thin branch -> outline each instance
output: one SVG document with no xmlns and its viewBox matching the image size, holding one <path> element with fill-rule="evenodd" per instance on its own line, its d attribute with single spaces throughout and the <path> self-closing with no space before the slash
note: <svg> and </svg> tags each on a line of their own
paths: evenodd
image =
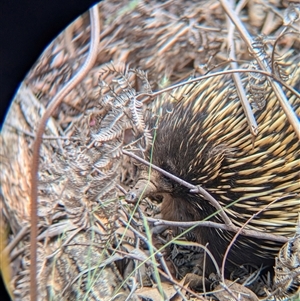
<svg viewBox="0 0 300 301">
<path fill-rule="evenodd" d="M 238 95 L 240 99 L 246 118 L 250 131 L 252 135 L 257 136 L 258 132 L 258 126 L 253 113 L 244 88 L 239 74 L 237 73 L 233 73 L 232 77 L 236 87 Z M 232 69 L 237 69 L 238 67 L 236 61 L 235 48 L 235 44 L 233 39 L 235 26 L 231 21 L 230 23 L 229 17 L 227 17 L 229 22 L 228 39 L 229 59 L 230 57 L 231 62 L 230 64 Z M 243 5 L 243 1 L 240 1 L 238 6 L 237 6 L 235 10 L 236 14 L 238 14 L 239 13 L 241 9 L 241 5 Z"/>
<path fill-rule="evenodd" d="M 37 214 L 37 192 L 38 174 L 40 151 L 40 146 L 42 142 L 42 138 L 46 125 L 47 121 L 56 108 L 57 108 L 65 96 L 80 82 L 81 82 L 93 66 L 97 58 L 99 41 L 100 27 L 98 7 L 96 5 L 90 9 L 91 27 L 91 39 L 89 51 L 86 60 L 83 65 L 70 81 L 67 82 L 51 101 L 40 121 L 39 127 L 38 127 L 35 140 L 33 146 L 33 152 L 31 174 L 31 222 L 30 245 L 31 262 L 30 269 L 30 301 L 37 301 L 37 281 L 36 277 L 37 263 L 37 221 L 38 223 Z"/>
<path fill-rule="evenodd" d="M 26 225 L 21 228 L 21 229 L 16 235 L 13 240 L 9 243 L 1 253 L 0 256 L 2 256 L 2 254 L 11 254 L 11 253 L 13 250 L 21 240 L 23 237 L 29 233 L 29 225 Z"/>
<path fill-rule="evenodd" d="M 226 226 L 227 225 L 228 227 L 232 227 L 234 226 L 232 222 L 225 212 L 223 208 L 218 201 L 205 190 L 205 189 L 198 185 L 199 186 L 195 186 L 195 189 L 191 189 L 190 192 L 193 193 L 200 193 L 205 199 L 209 201 L 211 205 L 217 209 L 217 213 L 219 213 L 223 220 Z"/>
<path fill-rule="evenodd" d="M 263 71 L 264 70 L 248 69 L 233 69 L 231 70 L 225 70 L 197 77 L 191 79 L 171 86 L 153 93 L 142 93 L 137 96 L 140 97 L 149 97 L 153 98 L 158 96 L 164 93 L 168 92 L 185 85 L 197 82 L 216 76 L 223 76 L 227 74 L 240 73 L 256 73 L 264 75 L 271 78 L 277 82 L 279 83 L 296 96 L 300 98 L 300 93 L 289 85 L 287 84 L 275 75 L 269 72 Z M 144 103 L 148 98 L 143 100 Z"/>
<path fill-rule="evenodd" d="M 240 231 L 240 235 L 261 239 L 265 239 L 282 243 L 286 243 L 289 239 L 283 236 L 277 235 L 276 235 L 264 232 L 260 232 L 255 230 L 246 230 L 242 228 L 238 227 L 234 225 L 230 226 L 224 224 L 208 221 L 196 221 L 188 222 L 170 221 L 166 220 L 147 217 L 148 221 L 154 224 L 154 226 L 159 226 L 164 225 L 174 227 L 187 228 L 195 226 L 207 227 L 219 229 L 236 233 Z"/>
<path fill-rule="evenodd" d="M 220 286 L 226 291 L 227 291 L 229 295 L 233 298 L 234 298 L 234 300 L 238 301 L 241 299 L 235 295 L 232 290 L 231 291 L 229 287 L 231 286 L 228 287 L 225 282 L 223 278 L 223 280 L 224 281 L 220 282 Z M 234 284 L 233 282 L 232 285 Z M 231 297 L 230 299 L 232 300 Z"/>
</svg>

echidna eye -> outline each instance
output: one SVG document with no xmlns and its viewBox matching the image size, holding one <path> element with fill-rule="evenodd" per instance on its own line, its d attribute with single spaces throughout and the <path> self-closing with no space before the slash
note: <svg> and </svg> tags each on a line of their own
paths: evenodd
<svg viewBox="0 0 300 301">
<path fill-rule="evenodd" d="M 175 182 L 171 179 L 169 177 L 162 175 L 161 180 L 161 184 L 160 184 L 164 190 L 173 190 L 175 186 Z"/>
</svg>

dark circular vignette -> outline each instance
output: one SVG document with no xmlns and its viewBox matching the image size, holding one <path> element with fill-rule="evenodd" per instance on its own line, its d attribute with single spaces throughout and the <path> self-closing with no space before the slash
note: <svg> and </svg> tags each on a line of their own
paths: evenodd
<svg viewBox="0 0 300 301">
<path fill-rule="evenodd" d="M 65 0 L 61 1 L 57 0 L 31 0 L 30 2 L 19 0 L 12 0 L 8 1 L 1 1 L 0 6 L 0 131 L 5 117 L 15 93 L 29 70 L 50 42 L 65 28 L 74 20 L 89 9 L 93 5 L 101 1 L 89 0 Z M 1 272 L 0 273 L 0 292 L 1 300 L 5 301 L 10 299 L 3 282 Z"/>
<path fill-rule="evenodd" d="M 30 1 L 12 0 L 10 1 L 1 1 L 0 6 L 0 128 L 1 128 L 6 114 L 12 99 L 20 84 L 29 70 L 49 43 L 69 24 L 93 5 L 101 1 L 89 0 L 65 0 L 61 1 L 57 0 L 32 0 Z"/>
</svg>

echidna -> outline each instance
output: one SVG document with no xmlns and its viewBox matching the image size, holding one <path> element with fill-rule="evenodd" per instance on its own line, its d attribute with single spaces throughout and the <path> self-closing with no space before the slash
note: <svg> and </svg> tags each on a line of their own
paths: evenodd
<svg viewBox="0 0 300 301">
<path fill-rule="evenodd" d="M 276 97 L 272 92 L 268 98 L 265 108 L 254 113 L 259 127 L 259 133 L 253 140 L 239 99 L 233 87 L 231 80 L 218 77 L 195 84 L 188 84 L 178 89 L 167 99 L 160 100 L 160 105 L 155 107 L 154 113 L 163 112 L 158 120 L 153 148 L 148 154 L 148 159 L 152 158 L 152 163 L 174 175 L 194 185 L 201 185 L 220 203 L 233 223 L 241 227 L 254 214 L 271 202 L 276 201 L 254 219 L 244 228 L 286 236 L 293 236 L 300 206 L 300 155 L 299 142 Z M 216 209 L 199 194 L 190 193 L 188 189 L 151 169 L 150 182 L 144 196 L 162 195 L 163 199 L 161 210 L 163 219 L 174 221 L 200 221 L 213 214 L 209 221 L 223 222 L 219 215 L 214 215 Z M 229 253 L 226 264 L 227 271 L 232 269 L 237 265 L 249 263 L 257 265 L 272 266 L 276 255 L 282 244 L 239 235 Z M 208 247 L 220 265 L 225 252 L 235 233 L 207 227 L 196 227 L 190 235 L 198 242 Z M 130 198 L 139 197 L 136 191 L 141 191 L 140 186 L 148 176 L 147 171 L 144 178 L 142 173 L 138 182 L 128 195 Z M 300 99 L 290 93 L 289 100 L 297 115 L 300 116 Z M 209 273 L 213 271 L 212 266 L 205 270 Z"/>
</svg>

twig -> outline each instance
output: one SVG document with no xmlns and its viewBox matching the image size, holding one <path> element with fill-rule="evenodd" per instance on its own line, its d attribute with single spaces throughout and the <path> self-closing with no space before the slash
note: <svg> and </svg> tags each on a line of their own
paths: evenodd
<svg viewBox="0 0 300 301">
<path fill-rule="evenodd" d="M 24 236 L 28 234 L 29 226 L 30 225 L 26 225 L 21 228 L 21 229 L 14 238 L 5 248 L 1 253 L 0 256 L 2 256 L 2 254 L 10 254 L 12 251 Z"/>
<path fill-rule="evenodd" d="M 125 301 L 129 301 L 133 299 L 130 298 L 132 298 L 134 293 L 136 290 L 138 286 L 137 287 L 136 279 L 133 277 L 130 278 L 130 279 L 132 283 L 131 288 L 131 290 Z"/>
<path fill-rule="evenodd" d="M 273 79 L 277 82 L 279 83 L 296 96 L 300 98 L 300 93 L 289 85 L 273 74 L 272 73 L 261 70 L 251 69 L 235 69 L 231 70 L 225 70 L 197 77 L 191 79 L 171 86 L 153 93 L 142 93 L 138 95 L 139 98 L 145 96 L 153 98 L 158 96 L 162 94 L 185 85 L 197 82 L 216 76 L 223 76 L 227 74 L 240 73 L 256 73 L 264 75 Z M 146 98 L 145 100 L 142 101 L 146 101 Z"/>
<path fill-rule="evenodd" d="M 100 30 L 98 7 L 96 5 L 90 9 L 91 29 L 91 39 L 89 51 L 86 60 L 80 69 L 69 82 L 67 82 L 51 101 L 40 121 L 39 127 L 38 127 L 35 140 L 33 146 L 33 153 L 31 173 L 31 216 L 30 251 L 31 256 L 30 275 L 30 297 L 31 301 L 37 301 L 37 281 L 36 277 L 37 263 L 37 256 L 36 252 L 37 248 L 37 193 L 38 173 L 40 150 L 40 146 L 42 142 L 42 138 L 46 125 L 48 119 L 61 102 L 64 97 L 83 79 L 93 66 L 97 58 Z"/>
<path fill-rule="evenodd" d="M 258 126 L 248 100 L 247 99 L 246 93 L 244 87 L 243 87 L 241 79 L 238 73 L 233 73 L 232 77 L 236 87 L 246 118 L 247 121 L 252 135 L 257 136 L 258 132 Z M 235 27 L 233 23 L 231 23 L 228 17 L 227 17 L 229 21 L 228 40 L 228 49 L 230 50 L 229 57 L 231 61 L 230 65 L 232 69 L 237 69 L 236 57 L 235 52 L 235 45 L 233 39 L 234 31 Z M 239 13 L 244 1 L 240 1 L 238 5 L 235 10 L 237 14 Z"/>
<path fill-rule="evenodd" d="M 9 262 L 12 262 L 18 257 L 25 252 L 26 249 L 27 251 L 28 247 L 26 246 L 23 247 L 13 251 L 10 255 L 9 258 Z"/>
<path fill-rule="evenodd" d="M 230 290 L 228 286 L 226 284 L 224 280 L 224 278 L 222 282 L 220 282 L 220 286 L 226 291 L 227 291 L 229 295 L 231 295 L 232 298 L 234 298 L 234 300 L 238 301 L 241 299 L 239 298 L 234 294 L 232 290 Z M 234 284 L 233 282 L 232 285 Z"/>
<path fill-rule="evenodd" d="M 63 248 L 65 248 L 74 237 L 84 229 L 85 229 L 85 226 L 82 226 L 82 227 L 75 229 L 73 233 L 64 241 L 62 245 L 57 248 L 54 252 L 49 255 L 46 256 L 47 261 L 48 260 L 52 258 L 60 252 L 61 252 Z"/>
<path fill-rule="evenodd" d="M 253 230 L 246 230 L 236 226 L 233 224 L 230 226 L 224 224 L 208 221 L 198 221 L 188 222 L 170 221 L 159 219 L 148 217 L 147 218 L 148 221 L 154 223 L 154 226 L 164 225 L 174 227 L 188 228 L 194 226 L 208 227 L 220 229 L 233 232 L 236 233 L 241 230 L 240 234 L 244 236 L 252 237 L 260 239 L 265 239 L 282 243 L 286 243 L 289 239 L 283 236 L 277 235 L 276 235 L 264 232 L 261 232 Z"/>
<path fill-rule="evenodd" d="M 204 196 L 205 199 L 209 201 L 211 205 L 217 209 L 217 213 L 219 213 L 223 220 L 226 226 L 227 225 L 228 227 L 232 227 L 234 226 L 232 222 L 225 212 L 223 208 L 218 201 L 205 190 L 205 189 L 198 185 L 199 186 L 195 186 L 195 188 L 190 190 L 191 193 L 199 193 Z M 230 203 L 229 207 L 231 205 Z"/>
</svg>

